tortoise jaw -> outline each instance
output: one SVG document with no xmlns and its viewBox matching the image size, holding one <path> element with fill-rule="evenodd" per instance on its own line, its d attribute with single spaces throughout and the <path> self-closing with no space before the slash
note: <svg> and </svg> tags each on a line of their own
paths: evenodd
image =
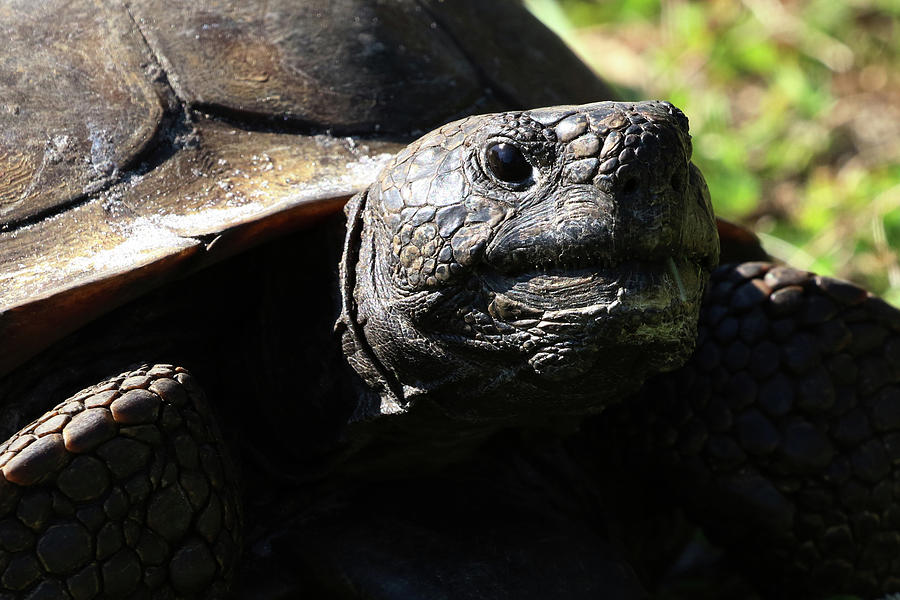
<svg viewBox="0 0 900 600">
<path fill-rule="evenodd" d="M 492 315 L 508 322 L 523 318 L 564 318 L 570 314 L 582 315 L 603 313 L 620 314 L 626 311 L 661 310 L 673 304 L 684 304 L 696 302 L 703 285 L 702 266 L 689 258 L 671 256 L 658 260 L 634 260 L 607 267 L 557 268 L 522 272 L 514 275 L 492 272 L 480 275 L 485 290 L 494 297 Z"/>
<path fill-rule="evenodd" d="M 683 257 L 657 261 L 634 260 L 606 268 L 528 272 L 513 276 L 496 274 L 481 277 L 486 295 L 491 298 L 487 310 L 501 332 L 511 340 L 522 336 L 529 341 L 519 346 L 536 384 L 542 386 L 541 382 L 572 386 L 572 394 L 581 388 L 581 378 L 592 379 L 593 373 L 611 360 L 610 355 L 630 356 L 647 347 L 684 347 L 696 321 L 705 280 L 704 270 L 700 264 Z"/>
</svg>

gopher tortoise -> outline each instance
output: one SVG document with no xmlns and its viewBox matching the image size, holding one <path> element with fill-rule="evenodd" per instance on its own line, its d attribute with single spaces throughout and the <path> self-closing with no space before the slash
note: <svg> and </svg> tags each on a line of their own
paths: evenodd
<svg viewBox="0 0 900 600">
<path fill-rule="evenodd" d="M 900 591 L 900 329 L 900 312 L 850 284 L 771 264 L 749 233 L 715 220 L 703 177 L 692 163 L 688 119 L 668 102 L 594 102 L 611 92 L 515 2 L 326 0 L 175 4 L 146 2 L 13 2 L 0 7 L 0 29 L 8 43 L 0 55 L 0 418 L 7 441 L 0 445 L 0 598 L 646 598 L 674 577 L 697 522 L 735 568 L 768 599 Z"/>
</svg>

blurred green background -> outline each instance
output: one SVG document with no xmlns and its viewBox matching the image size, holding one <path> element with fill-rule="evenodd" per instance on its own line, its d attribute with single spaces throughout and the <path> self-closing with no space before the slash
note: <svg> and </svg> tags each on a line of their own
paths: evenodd
<svg viewBox="0 0 900 600">
<path fill-rule="evenodd" d="M 717 213 L 756 230 L 769 253 L 793 266 L 856 281 L 900 307 L 900 26 L 900 0 L 718 0 L 699 2 L 680 0 L 524 0 L 528 8 L 566 40 L 576 52 L 627 99 L 658 98 L 671 100 L 689 116 L 694 140 L 694 159 L 706 176 Z"/>
</svg>

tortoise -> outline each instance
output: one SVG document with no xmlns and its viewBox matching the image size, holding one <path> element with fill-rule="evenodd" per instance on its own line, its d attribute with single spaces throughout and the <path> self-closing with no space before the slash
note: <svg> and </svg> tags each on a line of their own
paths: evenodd
<svg viewBox="0 0 900 600">
<path fill-rule="evenodd" d="M 2 65 L 2 201 L 2 420 L 8 439 L 0 448 L 0 582 L 4 597 L 491 598 L 643 598 L 673 564 L 685 539 L 681 510 L 700 523 L 769 598 L 899 590 L 895 463 L 900 457 L 900 313 L 854 285 L 771 264 L 748 233 L 716 223 L 702 174 L 692 165 L 687 117 L 668 102 L 594 102 L 611 92 L 516 3 L 325 1 L 174 5 L 150 1 L 124 5 L 51 2 L 0 7 L 7 48 Z"/>
</svg>

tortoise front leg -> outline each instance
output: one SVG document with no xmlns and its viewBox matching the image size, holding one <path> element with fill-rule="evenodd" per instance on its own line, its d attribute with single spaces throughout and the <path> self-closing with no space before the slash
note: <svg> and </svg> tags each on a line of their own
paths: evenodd
<svg viewBox="0 0 900 600">
<path fill-rule="evenodd" d="M 219 597 L 225 593 L 240 550 L 240 518 L 238 496 L 229 459 L 202 393 L 185 370 L 167 365 L 154 365 L 127 372 L 82 391 L 59 404 L 0 445 L 0 589 L 11 597 L 70 598 L 138 598 Z"/>
<path fill-rule="evenodd" d="M 607 433 L 619 439 L 612 446 L 625 452 L 624 460 L 655 464 L 660 487 L 681 500 L 714 541 L 721 543 L 772 597 L 822 598 L 845 592 L 870 597 L 880 593 L 900 591 L 900 312 L 853 285 L 762 262 L 720 268 L 713 276 L 701 320 L 697 351 L 683 370 L 653 380 L 639 397 L 617 409 Z"/>
</svg>

